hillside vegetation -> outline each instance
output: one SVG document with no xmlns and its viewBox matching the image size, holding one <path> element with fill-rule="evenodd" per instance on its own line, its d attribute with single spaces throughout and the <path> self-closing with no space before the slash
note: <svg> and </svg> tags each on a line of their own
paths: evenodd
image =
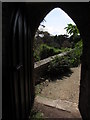
<svg viewBox="0 0 90 120">
<path fill-rule="evenodd" d="M 70 56 L 72 60 L 72 63 L 77 64 L 73 62 L 75 61 L 74 58 L 75 60 L 78 56 L 80 59 L 82 48 L 82 42 L 79 32 L 79 30 L 78 30 L 76 25 L 68 24 L 67 27 L 65 27 L 66 30 L 68 35 L 59 35 L 51 36 L 47 31 L 43 31 L 37 30 L 34 40 L 34 47 L 33 45 L 34 55 L 33 53 L 34 57 L 34 62 L 44 59 L 50 56 L 52 56 L 56 54 L 62 53 L 63 52 L 68 51 L 72 49 L 75 49 Z"/>
</svg>

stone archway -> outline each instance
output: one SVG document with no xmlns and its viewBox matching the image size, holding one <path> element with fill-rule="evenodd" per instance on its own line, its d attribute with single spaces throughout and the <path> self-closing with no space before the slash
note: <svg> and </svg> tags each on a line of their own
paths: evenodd
<svg viewBox="0 0 90 120">
<path fill-rule="evenodd" d="M 54 8 L 48 12 L 51 12 L 53 9 L 56 9 Z M 40 71 L 38 67 L 38 71 L 39 71 L 38 74 L 39 74 Z M 77 74 L 81 74 L 81 72 Z M 49 96 L 48 97 L 49 98 Z M 58 8 L 58 7 L 57 7 Z M 59 8 L 60 8 L 60 7 Z M 47 13 L 48 14 L 48 13 Z M 57 18 L 58 18 L 58 17 Z M 42 71 L 42 70 L 41 70 Z M 38 75 L 37 75 L 38 76 Z M 46 96 L 46 95 L 45 96 Z M 43 100 L 44 101 L 44 100 Z M 44 102 L 43 103 L 44 103 Z"/>
<path fill-rule="evenodd" d="M 89 111 L 90 113 L 89 101 L 90 97 L 89 99 L 89 83 L 90 85 L 89 78 L 89 71 L 90 73 L 89 69 L 88 64 L 89 66 L 89 58 L 90 60 L 89 56 L 90 52 L 89 47 L 90 42 L 89 41 L 90 36 L 88 32 L 89 29 L 90 29 L 90 25 L 89 23 L 90 17 L 89 13 L 90 9 L 89 4 L 85 3 L 86 4 L 81 3 L 77 4 L 78 3 L 41 3 L 39 4 L 35 4 L 35 7 L 34 5 L 33 8 L 34 10 L 34 6 L 37 11 L 35 11 L 34 15 L 38 14 L 37 15 L 35 18 L 37 21 L 38 22 L 33 25 L 37 26 L 32 30 L 34 34 L 35 33 L 34 29 L 35 31 L 39 25 L 39 24 L 47 14 L 48 13 L 53 9 L 56 7 L 60 7 L 63 10 L 73 19 L 77 26 L 80 32 L 81 36 L 82 37 L 84 46 L 83 47 L 82 63 L 81 70 L 81 75 L 80 90 L 79 107 L 81 114 L 83 118 L 83 119 L 88 118 L 90 117 Z M 86 14 L 87 12 L 87 16 Z M 85 32 L 86 30 L 87 32 Z"/>
<path fill-rule="evenodd" d="M 26 2 L 28 3 L 3 3 L 3 17 L 2 15 L 3 21 L 3 59 L 3 90 L 5 94 L 3 96 L 4 103 L 3 101 L 4 110 L 3 115 L 5 119 L 15 118 L 14 113 L 15 109 L 15 105 L 14 107 L 12 107 L 12 103 L 13 103 L 15 99 L 12 99 L 10 92 L 12 91 L 11 86 L 12 86 L 11 81 L 13 78 L 13 66 L 11 66 L 7 63 L 11 61 L 10 58 L 11 58 L 10 51 L 11 44 L 9 40 L 10 34 L 9 32 L 13 11 L 19 9 L 17 8 L 21 8 L 21 4 L 26 7 L 24 9 L 26 13 L 28 27 L 27 28 L 30 32 L 31 33 L 31 37 L 29 39 L 30 49 L 29 59 L 31 56 L 30 63 L 30 69 L 29 67 L 30 78 L 29 80 L 30 84 L 29 88 L 31 91 L 27 94 L 30 94 L 30 101 L 29 105 L 32 105 L 33 103 L 33 95 L 34 87 L 33 89 L 34 82 L 32 78 L 32 73 L 33 69 L 32 50 L 33 39 L 35 32 L 37 29 L 40 23 L 47 14 L 48 13 L 54 8 L 57 7 L 59 7 L 67 13 L 73 20 L 76 24 L 80 32 L 81 36 L 83 40 L 83 54 L 82 58 L 81 75 L 80 89 L 79 108 L 83 119 L 89 119 L 90 117 L 90 79 L 89 81 L 90 77 L 90 32 L 89 34 L 90 28 L 90 3 L 61 3 L 57 2 L 47 3 L 30 3 Z M 23 109 L 20 113 L 21 118 L 24 119 L 26 116 L 24 115 L 22 116 Z M 29 110 L 23 112 L 28 113 L 29 113 Z M 7 85 L 5 84 L 6 82 L 7 84 Z M 7 100 L 7 101 L 5 100 L 6 98 Z M 20 103 L 22 102 L 20 101 L 19 101 Z M 9 97 L 6 96 L 11 96 Z M 17 98 L 16 95 L 15 97 Z M 7 103 L 8 100 L 8 105 Z M 12 112 L 12 117 L 11 115 Z M 8 77 L 8 81 L 7 79 Z M 26 97 L 25 95 L 24 97 Z M 16 87 L 17 89 L 17 86 Z M 23 107 L 23 104 L 22 105 Z M 27 116 L 28 117 L 28 114 Z"/>
</svg>

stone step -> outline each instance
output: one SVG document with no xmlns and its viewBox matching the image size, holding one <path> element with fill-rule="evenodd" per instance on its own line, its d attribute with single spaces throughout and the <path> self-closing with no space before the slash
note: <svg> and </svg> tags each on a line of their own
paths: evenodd
<svg viewBox="0 0 90 120">
<path fill-rule="evenodd" d="M 36 96 L 35 101 L 42 104 L 56 108 L 62 110 L 70 112 L 75 115 L 81 118 L 78 108 L 78 105 L 75 103 L 69 101 L 57 99 L 58 100 L 54 100 L 49 98 L 38 96 Z"/>
</svg>

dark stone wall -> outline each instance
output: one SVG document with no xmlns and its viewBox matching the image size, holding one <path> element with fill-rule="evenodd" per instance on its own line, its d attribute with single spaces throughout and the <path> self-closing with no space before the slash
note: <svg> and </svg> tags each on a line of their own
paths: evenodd
<svg viewBox="0 0 90 120">
<path fill-rule="evenodd" d="M 5 119 L 12 118 L 12 114 L 11 110 L 12 112 L 12 106 L 11 108 L 12 104 L 11 98 L 10 83 L 10 78 L 12 75 L 10 76 L 11 71 L 10 68 L 10 62 L 9 64 L 10 60 L 9 62 L 10 58 L 9 53 L 10 52 L 9 48 L 11 47 L 10 38 L 9 40 L 10 36 L 9 38 L 10 30 L 10 23 L 12 11 L 13 9 L 11 4 L 8 5 L 8 6 L 5 4 L 3 4 L 2 9 L 2 115 L 3 119 Z"/>
<path fill-rule="evenodd" d="M 2 49 L 3 47 L 2 54 L 2 74 L 3 72 L 2 79 L 2 119 L 9 120 L 21 120 L 28 119 L 30 114 L 30 111 L 32 107 L 34 99 L 34 83 L 32 77 L 33 72 L 32 49 L 32 44 L 30 27 L 27 14 L 25 7 L 25 3 L 3 3 L 2 16 L 2 29 L 3 34 L 2 37 Z M 23 67 L 19 70 L 17 68 L 18 65 L 19 67 L 21 63 Z M 19 15 L 16 21 L 16 18 L 17 14 L 19 14 Z M 15 28 L 15 20 L 16 22 L 17 27 Z M 19 11 L 21 13 L 16 13 Z M 14 35 L 14 31 L 15 29 L 15 34 Z"/>
</svg>

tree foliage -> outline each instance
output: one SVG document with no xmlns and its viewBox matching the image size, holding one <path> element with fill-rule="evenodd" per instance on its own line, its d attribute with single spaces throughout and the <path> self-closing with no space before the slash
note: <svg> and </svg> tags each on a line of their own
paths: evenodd
<svg viewBox="0 0 90 120">
<path fill-rule="evenodd" d="M 73 35 L 74 36 L 79 34 L 79 31 L 76 25 L 70 24 L 68 24 L 67 27 L 63 28 L 67 30 L 66 31 L 69 35 Z"/>
<path fill-rule="evenodd" d="M 42 30 L 44 29 L 39 30 L 39 29 L 37 30 L 34 40 L 34 47 L 33 45 L 34 55 L 35 61 L 39 60 L 43 58 L 49 57 L 49 55 L 52 56 L 50 55 L 54 55 L 54 53 L 57 53 L 54 48 L 61 49 L 60 50 L 63 48 L 63 49 L 68 48 L 74 48 L 77 42 L 81 40 L 81 38 L 79 32 L 79 31 L 76 25 L 68 24 L 66 28 L 65 26 L 66 31 L 68 34 L 69 35 L 63 34 L 65 35 L 59 35 L 51 36 L 49 32 L 47 31 Z M 53 48 L 49 48 L 52 47 L 53 47 Z"/>
</svg>

